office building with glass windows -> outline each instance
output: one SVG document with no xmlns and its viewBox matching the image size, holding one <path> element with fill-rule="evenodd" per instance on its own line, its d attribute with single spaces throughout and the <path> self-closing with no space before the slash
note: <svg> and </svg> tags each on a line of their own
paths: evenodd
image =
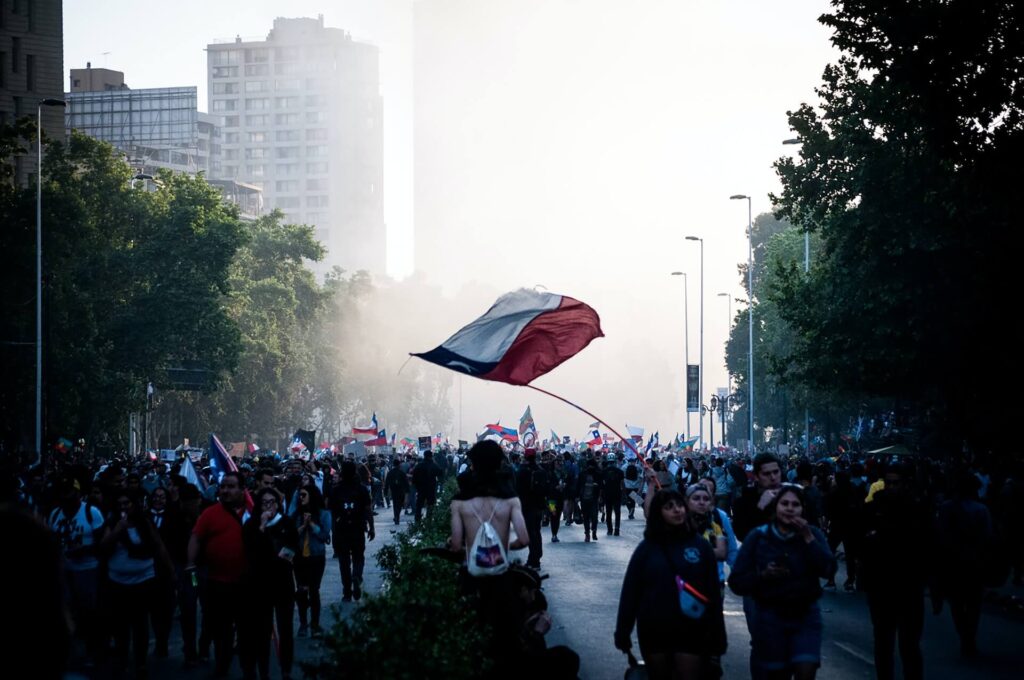
<svg viewBox="0 0 1024 680">
<path fill-rule="evenodd" d="M 325 27 L 321 18 L 277 19 L 265 40 L 236 39 L 207 45 L 209 113 L 223 117 L 221 177 L 262 187 L 266 209 L 279 208 L 289 222 L 313 225 L 317 239 L 328 249 L 326 259 L 315 270 L 327 273 L 335 264 L 349 271 L 364 269 L 376 274 L 385 272 L 385 228 L 383 216 L 383 165 L 382 102 L 379 91 L 378 47 L 357 41 L 340 29 Z"/>
<path fill-rule="evenodd" d="M 90 136 L 110 143 L 125 154 L 129 163 L 139 171 L 151 174 L 162 168 L 193 174 L 204 172 L 209 178 L 220 175 L 220 118 L 197 111 L 197 90 L 196 86 L 136 89 L 129 89 L 123 82 L 123 73 L 103 69 L 94 69 L 105 72 L 101 78 L 88 77 L 90 68 L 72 70 L 72 91 L 65 94 L 67 103 L 65 124 L 68 131 L 75 129 Z M 99 83 L 96 90 L 87 90 L 87 83 Z"/>
</svg>

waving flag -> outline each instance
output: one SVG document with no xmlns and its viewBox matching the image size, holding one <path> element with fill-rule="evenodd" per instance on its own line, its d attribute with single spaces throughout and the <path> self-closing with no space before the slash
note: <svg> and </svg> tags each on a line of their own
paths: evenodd
<svg viewBox="0 0 1024 680">
<path fill-rule="evenodd" d="M 201 492 L 206 491 L 206 484 L 198 474 L 190 457 L 186 455 L 183 459 L 179 472 L 179 474 L 185 478 L 187 482 L 193 485 Z"/>
<path fill-rule="evenodd" d="M 385 429 L 381 429 L 376 433 L 376 437 L 362 442 L 366 446 L 385 446 L 388 444 L 388 440 Z"/>
<path fill-rule="evenodd" d="M 645 448 L 645 455 L 649 453 L 654 445 L 654 436 L 652 433 L 649 438 Z"/>
<path fill-rule="evenodd" d="M 513 442 L 519 442 L 519 437 L 516 429 L 503 427 L 498 424 L 489 424 L 487 427 L 487 434 L 493 433 L 499 435 L 502 440 Z"/>
<path fill-rule="evenodd" d="M 374 412 L 372 416 L 370 425 L 366 427 L 353 427 L 352 432 L 355 435 L 371 435 L 376 436 L 379 430 L 379 428 L 376 414 Z"/>
<path fill-rule="evenodd" d="M 682 441 L 680 445 L 682 449 L 689 449 L 694 447 L 697 443 L 699 439 L 699 436 L 696 436 L 690 439 Z"/>
<path fill-rule="evenodd" d="M 209 454 L 210 466 L 214 473 L 215 478 L 218 483 L 225 473 L 230 471 L 237 472 L 238 468 L 234 461 L 227 453 L 225 448 L 216 435 L 211 433 L 209 443 Z"/>
<path fill-rule="evenodd" d="M 530 406 L 527 406 L 526 410 L 520 420 L 518 435 L 524 446 L 528 448 L 535 447 L 538 439 L 537 429 L 532 415 Z"/>
<path fill-rule="evenodd" d="M 522 289 L 502 295 L 486 313 L 458 331 L 435 349 L 411 355 L 453 370 L 483 379 L 525 386 L 538 377 L 550 371 L 586 347 L 594 338 L 603 337 L 598 314 L 591 307 L 570 297 L 535 290 Z"/>
<path fill-rule="evenodd" d="M 644 427 L 639 427 L 631 426 L 627 424 L 626 428 L 632 440 L 639 443 L 643 441 L 644 431 Z"/>
<path fill-rule="evenodd" d="M 562 440 L 552 428 L 551 431 L 551 440 L 552 446 L 556 446 L 561 444 Z"/>
<path fill-rule="evenodd" d="M 592 429 L 589 434 L 589 439 L 584 443 L 594 446 L 599 446 L 604 442 L 600 433 L 597 429 Z"/>
</svg>

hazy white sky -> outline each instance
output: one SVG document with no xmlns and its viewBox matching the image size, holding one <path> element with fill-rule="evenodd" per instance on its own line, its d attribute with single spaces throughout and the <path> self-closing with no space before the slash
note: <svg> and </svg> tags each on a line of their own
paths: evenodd
<svg viewBox="0 0 1024 680">
<path fill-rule="evenodd" d="M 195 0 L 151 4 L 124 0 L 64 0 L 65 70 L 91 63 L 124 71 L 130 87 L 198 85 L 201 110 L 206 104 L 206 44 L 218 39 L 265 37 L 275 16 L 324 16 L 325 22 L 381 47 L 381 91 L 384 99 L 385 189 L 389 273 L 402 278 L 413 271 L 415 238 L 442 255 L 433 258 L 426 274 L 450 291 L 476 286 L 482 299 L 515 287 L 539 284 L 587 301 L 600 311 L 607 336 L 537 385 L 574 394 L 581 402 L 589 388 L 608 394 L 610 410 L 626 396 L 638 405 L 607 416 L 616 422 L 646 420 L 648 429 L 677 430 L 682 417 L 682 280 L 668 276 L 675 269 L 689 273 L 690 362 L 697 363 L 700 266 L 697 245 L 683 240 L 690 233 L 704 238 L 706 396 L 727 382 L 721 355 L 727 331 L 726 301 L 717 292 L 744 297 L 735 265 L 747 257 L 745 202 L 727 200 L 734 192 L 752 195 L 754 214 L 769 210 L 768 193 L 779 188 L 770 163 L 791 148 L 780 145 L 790 135 L 784 112 L 813 99 L 823 68 L 837 56 L 816 18 L 828 9 L 827 0 L 475 0 L 416 0 L 430 21 L 430 33 L 420 34 L 420 83 L 437 89 L 437 99 L 420 87 L 418 158 L 413 157 L 415 55 L 412 0 L 269 1 Z M 464 386 L 465 432 L 503 413 L 506 423 L 530 400 L 540 428 L 582 428 L 561 410 L 547 423 L 539 400 L 466 380 Z M 431 231 L 413 232 L 413 167 L 430 174 L 416 179 L 430 204 Z M 451 310 L 451 331 L 487 308 Z M 431 336 L 409 351 L 424 351 L 444 338 Z M 651 404 L 642 394 L 660 395 Z"/>
</svg>

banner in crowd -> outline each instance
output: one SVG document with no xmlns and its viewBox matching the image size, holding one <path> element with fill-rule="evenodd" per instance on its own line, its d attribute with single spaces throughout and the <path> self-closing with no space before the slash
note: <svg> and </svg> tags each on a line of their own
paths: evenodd
<svg viewBox="0 0 1024 680">
<path fill-rule="evenodd" d="M 687 411 L 691 413 L 696 413 L 700 411 L 700 387 L 699 383 L 700 375 L 700 369 L 699 365 L 687 365 L 687 372 L 686 390 L 687 396 Z"/>
</svg>

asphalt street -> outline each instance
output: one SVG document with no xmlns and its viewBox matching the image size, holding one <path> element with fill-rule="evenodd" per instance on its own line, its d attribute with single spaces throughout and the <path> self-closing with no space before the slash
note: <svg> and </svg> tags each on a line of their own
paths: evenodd
<svg viewBox="0 0 1024 680">
<path fill-rule="evenodd" d="M 613 647 L 612 639 L 621 579 L 633 550 L 642 538 L 644 523 L 638 511 L 635 521 L 623 515 L 621 537 L 606 536 L 602 525 L 597 543 L 584 543 L 582 526 L 563 527 L 559 534 L 560 544 L 550 544 L 550 528 L 542 529 L 545 542 L 541 570 L 550 576 L 543 583 L 555 624 L 547 639 L 550 645 L 565 644 L 581 654 L 581 677 L 585 680 L 619 680 L 626 667 L 625 656 Z M 923 642 L 926 678 L 942 680 L 1007 680 L 1020 678 L 1024 662 L 1024 622 L 1009 619 L 988 609 L 982 619 L 979 641 L 982 657 L 971 661 L 963 661 L 948 610 L 938 617 L 927 614 Z M 822 601 L 825 626 L 822 667 L 818 677 L 824 679 L 873 678 L 872 635 L 864 596 L 842 592 L 826 593 Z M 748 678 L 749 639 L 739 599 L 730 593 L 726 596 L 725 611 L 729 648 L 722 660 L 725 678 Z M 183 672 L 179 639 L 171 638 L 171 658 L 163 659 L 150 658 L 150 677 L 155 680 L 208 678 L 213 664 Z M 368 545 L 364 584 L 368 594 L 379 590 L 382 579 L 374 558 L 377 549 L 393 540 L 391 511 L 382 510 L 376 519 L 377 539 Z M 329 558 L 322 586 L 325 625 L 330 619 L 327 607 L 338 604 L 342 616 L 357 608 L 358 603 L 341 604 L 341 585 L 337 562 Z M 296 640 L 296 664 L 294 677 L 301 678 L 297 661 L 316 658 L 320 642 L 305 637 Z M 841 561 L 838 582 L 843 583 L 844 566 Z M 272 667 L 272 678 L 280 678 L 278 668 Z M 514 553 L 525 561 L 525 550 Z M 402 528 L 411 518 L 404 516 Z M 176 625 L 171 636 L 179 635 Z"/>
</svg>

